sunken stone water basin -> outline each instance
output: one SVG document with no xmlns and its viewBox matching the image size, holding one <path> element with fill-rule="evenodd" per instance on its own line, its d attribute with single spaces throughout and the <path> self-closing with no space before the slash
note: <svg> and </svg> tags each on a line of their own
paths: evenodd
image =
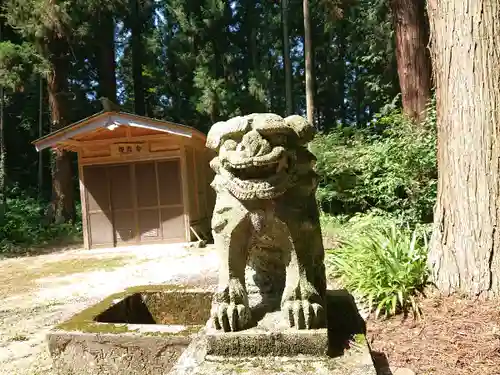
<svg viewBox="0 0 500 375">
<path fill-rule="evenodd" d="M 99 303 L 84 310 L 56 327 L 48 335 L 49 350 L 56 370 L 61 374 L 67 375 L 94 374 L 142 374 L 166 374 L 199 331 L 204 327 L 209 316 L 212 293 L 206 291 L 162 285 L 163 286 L 141 286 L 128 289 L 124 292 L 112 295 Z"/>
</svg>

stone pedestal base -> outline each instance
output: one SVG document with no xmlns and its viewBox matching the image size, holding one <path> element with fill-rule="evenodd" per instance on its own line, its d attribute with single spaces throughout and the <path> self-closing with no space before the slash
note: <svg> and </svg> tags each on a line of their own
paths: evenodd
<svg viewBox="0 0 500 375">
<path fill-rule="evenodd" d="M 278 311 L 265 314 L 256 327 L 238 332 L 226 332 L 217 331 L 208 324 L 206 330 L 206 336 L 207 354 L 217 356 L 293 356 L 301 354 L 306 355 L 326 355 L 328 350 L 328 333 L 327 329 L 306 330 L 299 330 L 283 327 L 280 323 L 285 321 L 282 317 L 281 312 Z"/>
<path fill-rule="evenodd" d="M 330 357 L 326 355 L 277 355 L 243 356 L 211 355 L 207 353 L 208 348 L 214 349 L 213 343 L 208 345 L 208 336 L 201 335 L 190 344 L 169 373 L 169 375 L 232 375 L 237 374 L 260 375 L 295 375 L 299 374 L 316 375 L 376 375 L 376 373 L 368 347 L 364 339 L 364 335 L 357 335 L 356 340 L 351 342 L 349 348 L 339 357 Z M 285 333 L 282 338 L 282 342 L 287 342 L 291 339 Z M 294 350 L 296 346 L 288 346 Z"/>
<path fill-rule="evenodd" d="M 192 342 L 171 370 L 170 375 L 228 375 L 237 374 L 260 375 L 295 375 L 299 374 L 338 375 L 377 375 L 364 333 L 364 321 L 360 318 L 352 298 L 346 291 L 327 291 L 327 317 L 328 325 L 327 329 L 309 330 L 299 330 L 288 328 L 286 322 L 279 311 L 265 313 L 256 326 L 243 331 L 226 333 L 213 329 L 209 323 Z"/>
</svg>

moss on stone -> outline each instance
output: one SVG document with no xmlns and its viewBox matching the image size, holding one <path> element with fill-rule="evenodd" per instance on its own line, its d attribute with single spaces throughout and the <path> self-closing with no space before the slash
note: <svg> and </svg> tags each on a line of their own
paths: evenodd
<svg viewBox="0 0 500 375">
<path fill-rule="evenodd" d="M 212 294 L 207 292 L 176 292 L 168 293 L 158 292 L 156 293 L 148 293 L 144 294 L 143 302 L 155 320 L 159 324 L 174 324 L 191 325 L 204 324 L 208 318 L 211 304 Z"/>
<path fill-rule="evenodd" d="M 76 314 L 68 320 L 58 325 L 57 329 L 69 331 L 78 331 L 94 333 L 139 333 L 145 335 L 170 336 L 188 336 L 198 332 L 206 321 L 212 293 L 206 292 L 194 292 L 190 287 L 179 285 L 146 285 L 130 287 L 121 292 L 113 294 L 96 304 Z M 187 325 L 186 329 L 178 333 L 153 331 L 149 332 L 140 332 L 136 329 L 132 329 L 125 323 L 100 323 L 95 321 L 98 316 L 127 298 L 137 293 L 147 296 L 145 303 L 158 324 L 178 324 Z M 188 319 L 194 314 L 195 318 Z"/>
<path fill-rule="evenodd" d="M 355 334 L 353 338 L 354 342 L 360 345 L 364 345 L 366 342 L 366 336 L 363 334 Z"/>
<path fill-rule="evenodd" d="M 126 324 L 100 323 L 91 322 L 85 321 L 72 321 L 60 324 L 57 328 L 62 330 L 69 331 L 79 331 L 89 333 L 113 333 L 117 334 L 131 332 Z"/>
<path fill-rule="evenodd" d="M 204 326 L 202 325 L 195 325 L 191 326 L 187 326 L 184 330 L 177 332 L 172 332 L 150 331 L 141 331 L 140 334 L 146 336 L 152 336 L 167 337 L 174 336 L 187 337 L 198 333 Z M 138 330 L 134 330 L 133 332 L 139 332 Z"/>
<path fill-rule="evenodd" d="M 84 322 L 75 322 L 71 324 L 62 324 L 57 327 L 60 329 L 70 331 L 78 331 L 88 333 L 113 334 L 134 333 L 142 336 L 165 337 L 171 337 L 175 336 L 180 337 L 188 337 L 198 333 L 203 327 L 202 325 L 188 326 L 184 329 L 178 332 L 147 331 L 142 331 L 138 328 L 133 329 L 127 324 L 106 323 Z"/>
<path fill-rule="evenodd" d="M 245 373 L 249 372 L 247 371 L 249 370 L 241 367 L 235 367 L 234 370 L 237 373 L 241 373 L 239 374 Z"/>
</svg>

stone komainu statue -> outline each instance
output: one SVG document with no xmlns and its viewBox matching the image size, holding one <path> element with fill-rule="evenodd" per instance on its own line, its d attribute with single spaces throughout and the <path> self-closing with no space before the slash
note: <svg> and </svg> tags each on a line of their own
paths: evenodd
<svg viewBox="0 0 500 375">
<path fill-rule="evenodd" d="M 208 133 L 207 146 L 219 153 L 210 163 L 216 175 L 212 183 L 217 195 L 212 222 L 214 240 L 220 259 L 219 287 L 213 298 L 211 317 L 216 329 L 227 331 L 237 331 L 247 328 L 251 322 L 251 313 L 245 278 L 245 271 L 247 264 L 255 271 L 254 279 L 262 299 L 278 300 L 290 326 L 304 329 L 325 327 L 325 305 L 326 283 L 324 263 L 324 251 L 319 221 L 319 213 L 315 199 L 316 175 L 312 168 L 315 158 L 305 147 L 312 139 L 316 130 L 303 118 L 296 115 L 284 118 L 274 114 L 253 114 L 214 124 Z"/>
</svg>

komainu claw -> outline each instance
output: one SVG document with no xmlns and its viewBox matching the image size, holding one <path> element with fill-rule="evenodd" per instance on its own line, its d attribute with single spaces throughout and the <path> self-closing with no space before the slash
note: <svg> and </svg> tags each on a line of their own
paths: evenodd
<svg viewBox="0 0 500 375">
<path fill-rule="evenodd" d="M 220 303 L 217 308 L 212 309 L 211 317 L 215 328 L 218 330 L 222 330 L 225 332 L 234 332 L 239 331 L 244 329 L 249 326 L 250 320 L 250 310 L 247 306 L 240 304 L 228 303 Z"/>
<path fill-rule="evenodd" d="M 282 309 L 288 321 L 290 327 L 294 327 L 298 329 L 315 329 L 324 327 L 324 311 L 322 306 L 316 303 L 311 303 L 307 300 L 298 300 L 296 301 L 288 301 L 284 303 Z"/>
</svg>

